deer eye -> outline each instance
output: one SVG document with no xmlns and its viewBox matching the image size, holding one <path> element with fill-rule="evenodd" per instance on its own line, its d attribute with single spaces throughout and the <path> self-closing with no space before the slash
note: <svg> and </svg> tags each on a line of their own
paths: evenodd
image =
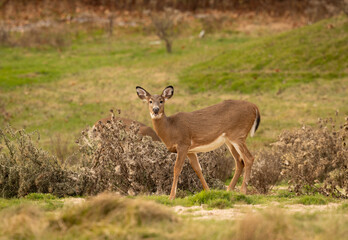
<svg viewBox="0 0 348 240">
<path fill-rule="evenodd" d="M 160 102 L 161 103 L 163 103 L 162 99 Z"/>
<path fill-rule="evenodd" d="M 153 103 L 150 99 L 149 103 L 152 104 Z"/>
</svg>

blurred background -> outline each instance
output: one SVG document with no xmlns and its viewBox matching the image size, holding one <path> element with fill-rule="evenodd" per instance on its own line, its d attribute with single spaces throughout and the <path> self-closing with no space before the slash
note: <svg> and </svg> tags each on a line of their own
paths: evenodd
<svg viewBox="0 0 348 240">
<path fill-rule="evenodd" d="M 159 94 L 166 85 L 174 85 L 175 95 L 166 105 L 167 116 L 182 111 L 191 111 L 214 104 L 226 99 L 243 99 L 256 103 L 261 110 L 262 122 L 255 138 L 248 140 L 252 152 L 270 145 L 284 129 L 297 128 L 303 124 L 314 125 L 319 117 L 332 117 L 337 109 L 341 116 L 348 115 L 347 89 L 348 59 L 348 0 L 341 0 L 156 0 L 0 0 L 0 129 L 9 124 L 18 129 L 23 127 L 28 131 L 38 130 L 41 135 L 40 145 L 63 160 L 76 149 L 74 141 L 86 127 L 91 126 L 99 119 L 109 116 L 109 109 L 120 109 L 122 117 L 130 118 L 151 125 L 147 107 L 139 101 L 134 87 L 140 85 L 152 93 Z"/>
</svg>

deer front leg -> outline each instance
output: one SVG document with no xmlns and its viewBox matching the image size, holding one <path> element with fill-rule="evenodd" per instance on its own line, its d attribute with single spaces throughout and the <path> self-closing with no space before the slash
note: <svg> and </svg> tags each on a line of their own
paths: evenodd
<svg viewBox="0 0 348 240">
<path fill-rule="evenodd" d="M 177 147 L 177 157 L 174 168 L 174 175 L 173 182 L 169 199 L 172 200 L 176 199 L 175 198 L 177 187 L 178 179 L 182 170 L 185 160 L 185 159 L 187 155 L 188 147 Z"/>
</svg>

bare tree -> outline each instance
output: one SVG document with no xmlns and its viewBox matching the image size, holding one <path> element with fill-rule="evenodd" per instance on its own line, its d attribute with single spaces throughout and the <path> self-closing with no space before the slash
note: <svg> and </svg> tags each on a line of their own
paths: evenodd
<svg viewBox="0 0 348 240">
<path fill-rule="evenodd" d="M 153 14 L 151 15 L 152 23 L 155 29 L 156 33 L 156 34 L 161 40 L 165 42 L 166 49 L 168 53 L 172 53 L 172 46 L 173 40 L 175 36 L 175 17 L 174 12 L 170 10 L 163 11 L 165 12 Z"/>
</svg>

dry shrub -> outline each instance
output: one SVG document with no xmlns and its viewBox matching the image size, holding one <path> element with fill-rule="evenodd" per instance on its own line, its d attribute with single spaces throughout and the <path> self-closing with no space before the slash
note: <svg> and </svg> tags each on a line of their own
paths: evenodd
<svg viewBox="0 0 348 240">
<path fill-rule="evenodd" d="M 69 164 L 71 165 L 78 161 L 76 154 L 73 154 L 77 151 L 76 147 L 72 146 L 69 145 L 69 139 L 64 137 L 59 134 L 57 134 L 50 137 L 50 151 L 53 155 L 57 157 L 58 160 L 60 165 L 65 165 Z"/>
<path fill-rule="evenodd" d="M 34 28 L 28 31 L 21 34 L 18 38 L 14 40 L 13 45 L 17 46 L 30 47 L 40 48 L 47 47 L 52 47 L 61 50 L 65 47 L 70 45 L 71 41 L 70 40 L 68 28 L 64 23 L 60 25 L 55 25 L 47 27 L 39 28 Z"/>
<path fill-rule="evenodd" d="M 11 32 L 0 26 L 0 44 L 7 46 L 16 46 L 34 48 L 45 48 L 50 47 L 55 48 L 59 50 L 63 49 L 71 44 L 71 38 L 72 34 L 71 29 L 67 24 L 51 24 L 51 26 L 39 27 L 33 27 L 28 30 L 24 30 L 21 32 Z"/>
<path fill-rule="evenodd" d="M 254 164 L 250 184 L 254 186 L 259 193 L 266 193 L 282 179 L 288 180 L 289 185 L 289 189 L 297 194 L 310 194 L 319 193 L 336 197 L 348 197 L 348 150 L 347 146 L 348 124 L 348 118 L 345 119 L 345 123 L 340 126 L 336 123 L 336 119 L 330 118 L 328 119 L 319 119 L 317 128 L 313 127 L 305 126 L 297 130 L 284 131 L 279 137 L 278 141 L 272 144 L 271 148 L 262 151 L 256 155 L 256 160 Z"/>
<path fill-rule="evenodd" d="M 342 12 L 346 14 L 347 16 L 348 12 L 348 1 L 346 0 L 307 0 L 307 5 L 305 9 L 305 13 L 309 19 L 310 21 L 315 22 L 332 16 L 337 15 Z"/>
<path fill-rule="evenodd" d="M 71 195 L 80 194 L 78 184 L 77 174 L 62 168 L 59 164 L 56 158 L 50 155 L 45 151 L 37 147 L 33 139 L 40 137 L 36 133 L 28 134 L 23 130 L 15 131 L 9 126 L 2 130 L 0 128 L 0 197 L 7 197 L 24 196 L 30 193 L 34 192 L 51 193 L 58 196 Z"/>
<path fill-rule="evenodd" d="M 255 157 L 256 160 L 253 165 L 251 175 L 250 184 L 255 188 L 257 192 L 263 194 L 267 194 L 281 179 L 281 174 L 282 168 L 280 156 L 274 152 L 269 150 L 263 150 L 258 153 Z"/>
<path fill-rule="evenodd" d="M 319 193 L 336 197 L 348 197 L 348 150 L 347 146 L 348 124 L 348 117 L 343 125 L 338 126 L 335 119 L 330 118 L 328 119 L 319 119 L 318 128 L 305 126 L 297 130 L 284 131 L 279 137 L 278 141 L 274 143 L 271 149 L 266 149 L 258 155 L 258 159 L 253 167 L 253 175 L 251 181 L 252 184 L 259 192 L 264 193 L 280 180 L 285 179 L 289 181 L 289 189 L 297 194 L 310 194 Z"/>
<path fill-rule="evenodd" d="M 284 175 L 288 178 L 292 190 L 299 194 L 309 194 L 317 192 L 327 195 L 338 197 L 348 197 L 348 149 L 347 145 L 348 127 L 348 118 L 345 119 L 345 123 L 341 126 L 337 126 L 336 120 L 332 118 L 328 119 L 319 119 L 318 124 L 318 128 L 314 128 L 305 126 L 298 130 L 292 131 L 286 131 L 281 134 L 279 140 L 275 145 L 276 151 L 283 154 L 282 159 L 285 167 L 283 171 Z"/>
<path fill-rule="evenodd" d="M 0 27 L 0 44 L 3 45 L 10 45 L 9 42 L 10 44 L 9 37 L 9 33 L 5 28 L 3 24 L 1 24 Z"/>
<path fill-rule="evenodd" d="M 173 171 L 176 155 L 168 152 L 163 143 L 154 141 L 149 137 L 143 137 L 139 134 L 139 126 L 132 124 L 129 130 L 123 123 L 112 118 L 109 123 L 100 125 L 100 138 L 96 140 L 87 139 L 87 132 L 80 138 L 80 154 L 73 154 L 73 157 L 66 158 L 63 162 L 36 146 L 35 140 L 38 136 L 34 133 L 28 134 L 24 130 L 14 131 L 10 126 L 0 131 L 0 197 L 21 197 L 33 192 L 50 193 L 57 196 L 86 195 L 93 195 L 106 191 L 114 191 L 123 194 L 155 193 L 166 194 L 170 192 L 173 176 Z M 223 182 L 229 177 L 232 167 L 232 157 L 226 157 L 226 150 L 222 149 L 215 152 L 200 155 L 203 171 L 209 185 L 213 188 L 224 188 Z M 179 189 L 192 192 L 200 191 L 203 187 L 190 165 L 186 163 L 178 184 Z M 64 152 L 64 146 L 60 146 L 58 150 Z M 75 161 L 70 165 L 71 159 Z"/>
<path fill-rule="evenodd" d="M 165 43 L 167 53 L 171 53 L 172 51 L 172 45 L 175 37 L 178 33 L 179 29 L 178 26 L 180 22 L 180 18 L 178 14 L 177 14 L 175 10 L 167 9 L 163 12 L 159 12 L 151 14 L 151 16 L 152 24 L 155 30 L 156 35 Z"/>
<path fill-rule="evenodd" d="M 222 16 L 223 17 L 212 15 L 204 15 L 201 17 L 199 17 L 199 19 L 202 25 L 203 30 L 204 30 L 208 33 L 213 33 L 221 30 L 225 22 L 226 21 L 227 21 L 226 17 Z"/>
<path fill-rule="evenodd" d="M 105 190 L 118 192 L 122 194 L 128 194 L 132 195 L 142 193 L 169 194 L 171 189 L 176 154 L 169 153 L 163 143 L 154 141 L 150 137 L 138 135 L 139 126 L 132 124 L 127 130 L 125 125 L 121 121 L 117 120 L 113 116 L 109 122 L 104 125 L 101 123 L 97 126 L 100 137 L 96 140 L 88 139 L 88 133 L 84 133 L 84 137 L 80 139 L 81 150 L 84 155 L 84 165 L 91 169 L 89 185 L 85 189 L 87 194 L 96 194 Z M 226 157 L 226 149 L 221 149 L 215 153 L 201 154 L 200 158 L 203 172 L 209 185 L 216 188 L 224 188 L 223 182 L 230 174 L 232 167 L 232 159 Z M 185 190 L 192 192 L 200 191 L 202 186 L 197 176 L 187 161 L 179 178 L 178 189 Z"/>
</svg>

